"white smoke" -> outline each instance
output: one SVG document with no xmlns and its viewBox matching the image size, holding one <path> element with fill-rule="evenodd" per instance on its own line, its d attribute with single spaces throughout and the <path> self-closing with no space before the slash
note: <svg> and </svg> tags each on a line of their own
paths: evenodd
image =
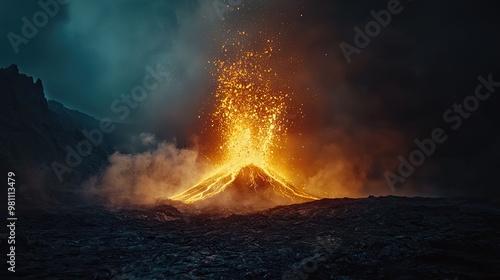
<svg viewBox="0 0 500 280">
<path fill-rule="evenodd" d="M 90 195 L 100 200 L 111 207 L 121 207 L 132 204 L 153 204 L 166 200 L 173 195 L 197 183 L 208 167 L 200 161 L 197 150 L 176 148 L 175 144 L 162 142 L 156 149 L 138 154 L 126 154 L 116 153 L 109 157 L 110 164 L 100 175 L 91 178 L 85 185 Z M 146 143 L 153 141 L 148 134 Z"/>
</svg>

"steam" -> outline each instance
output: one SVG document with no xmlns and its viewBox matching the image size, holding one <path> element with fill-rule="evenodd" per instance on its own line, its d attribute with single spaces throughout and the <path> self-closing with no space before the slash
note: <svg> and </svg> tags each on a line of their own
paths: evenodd
<svg viewBox="0 0 500 280">
<path fill-rule="evenodd" d="M 362 197 L 370 195 L 389 195 L 391 191 L 381 174 L 388 168 L 393 168 L 393 158 L 403 151 L 405 137 L 397 131 L 370 128 L 351 125 L 349 130 L 342 126 L 325 128 L 310 132 L 306 136 L 293 138 L 292 142 L 294 146 L 296 161 L 288 164 L 294 165 L 295 183 L 304 187 L 309 191 L 318 196 L 335 198 L 342 197 Z"/>
<path fill-rule="evenodd" d="M 139 136 L 141 143 L 145 146 L 150 146 L 155 145 L 157 144 L 157 140 L 154 134 L 148 133 L 141 133 Z"/>
<path fill-rule="evenodd" d="M 206 171 L 207 166 L 200 162 L 198 152 L 194 149 L 178 149 L 174 143 L 162 142 L 149 151 L 137 154 L 126 154 L 116 153 L 109 157 L 110 164 L 102 173 L 91 178 L 86 184 L 86 188 L 92 197 L 111 207 L 122 207 L 133 204 L 154 204 L 165 200 L 182 190 L 195 184 Z M 157 141 L 152 135 L 142 134 L 146 144 Z"/>
</svg>

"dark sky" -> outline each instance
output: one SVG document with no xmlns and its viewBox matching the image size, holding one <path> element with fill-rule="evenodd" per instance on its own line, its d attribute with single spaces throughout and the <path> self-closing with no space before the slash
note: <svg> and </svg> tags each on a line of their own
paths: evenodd
<svg viewBox="0 0 500 280">
<path fill-rule="evenodd" d="M 352 45 L 356 26 L 363 28 L 373 19 L 370 12 L 385 9 L 390 1 L 306 0 L 291 1 L 279 0 L 243 0 L 240 9 L 225 14 L 226 20 L 220 20 L 211 0 L 173 0 L 71 1 L 60 8 L 27 44 L 21 44 L 16 55 L 8 38 L 9 31 L 22 35 L 22 16 L 32 20 L 35 13 L 42 9 L 35 1 L 0 0 L 0 7 L 0 67 L 16 63 L 23 72 L 42 79 L 48 98 L 95 116 L 119 118 L 110 108 L 112 102 L 142 82 L 147 66 L 156 68 L 158 63 L 168 76 L 151 94 L 144 107 L 133 112 L 125 121 L 138 122 L 153 118 L 161 123 L 191 124 L 197 115 L 203 100 L 213 86 L 206 66 L 226 31 L 242 29 L 256 33 L 260 30 L 278 34 L 284 51 L 300 59 L 300 69 L 290 70 L 290 76 L 298 88 L 312 90 L 309 112 L 316 114 L 307 125 L 311 131 L 328 127 L 365 130 L 389 129 L 400 133 L 406 141 L 404 151 L 411 151 L 413 139 L 428 137 L 434 128 L 449 126 L 443 120 L 443 113 L 455 103 L 474 93 L 478 76 L 492 74 L 494 80 L 500 80 L 500 51 L 498 5 L 490 1 L 455 1 L 407 0 L 400 3 L 405 8 L 390 21 L 360 54 L 352 55 L 352 63 L 347 63 L 338 45 L 343 41 Z M 494 94 L 456 131 L 449 131 L 450 140 L 445 143 L 427 165 L 431 180 L 463 186 L 469 184 L 494 184 L 494 164 L 498 162 L 500 139 L 498 129 L 498 97 Z M 436 174 L 432 166 L 440 170 Z"/>
<path fill-rule="evenodd" d="M 60 11 L 44 25 L 28 43 L 19 45 L 19 54 L 15 52 L 6 34 L 10 32 L 22 35 L 22 16 L 32 21 L 34 14 L 42 9 L 35 0 L 27 1 L 1 0 L 0 65 L 4 67 L 16 62 L 21 70 L 43 80 L 48 98 L 59 101 L 69 106 L 97 116 L 114 116 L 109 107 L 112 102 L 141 82 L 147 65 L 153 66 L 160 61 L 171 75 L 171 80 L 163 85 L 163 95 L 174 95 L 181 99 L 190 98 L 185 81 L 202 83 L 210 49 L 208 36 L 217 36 L 217 32 L 261 20 L 274 25 L 274 29 L 292 30 L 284 45 L 293 42 L 303 48 L 303 57 L 314 57 L 328 53 L 342 56 L 338 44 L 343 41 L 352 44 L 355 26 L 362 27 L 372 19 L 370 11 L 386 8 L 388 1 L 296 1 L 292 4 L 287 1 L 242 1 L 242 11 L 226 13 L 229 22 L 221 23 L 211 1 L 169 1 L 153 0 L 149 1 L 127 0 L 112 2 L 74 0 L 65 5 L 60 5 Z M 454 99 L 434 100 L 438 96 L 428 93 L 441 86 L 440 97 L 456 95 L 456 89 L 464 88 L 457 83 L 474 83 L 474 76 L 492 72 L 498 64 L 498 6 L 488 1 L 456 1 L 449 3 L 430 1 L 402 1 L 404 9 L 399 15 L 394 15 L 390 25 L 381 32 L 360 55 L 353 55 L 353 64 L 347 65 L 343 60 L 333 61 L 356 86 L 375 88 L 393 82 L 413 89 L 416 100 L 404 96 L 406 104 L 397 104 L 402 109 L 387 113 L 403 119 L 416 110 L 443 105 Z M 329 73 L 318 66 L 317 75 L 328 79 Z M 297 22 L 289 16 L 303 13 L 304 17 Z M 324 64 L 332 59 L 323 57 Z M 255 28 L 270 28 L 260 25 Z"/>
<path fill-rule="evenodd" d="M 133 87 L 141 84 L 147 65 L 156 68 L 156 63 L 160 63 L 170 72 L 174 71 L 176 61 L 185 49 L 180 45 L 190 24 L 189 19 L 196 12 L 197 6 L 195 1 L 95 1 L 71 1 L 67 4 L 59 6 L 59 11 L 44 24 L 28 43 L 19 45 L 19 52 L 16 54 L 7 36 L 10 31 L 22 36 L 23 16 L 32 21 L 34 14 L 42 9 L 37 0 L 29 1 L 18 1 L 2 0 L 0 5 L 2 11 L 0 32 L 3 38 L 0 42 L 0 65 L 6 66 L 12 63 L 18 64 L 21 71 L 43 79 L 47 97 L 61 102 L 68 106 L 99 117 L 109 116 L 116 117 L 110 110 L 110 104 L 123 94 L 129 94 Z M 198 67 L 186 65 L 182 68 Z M 174 86 L 165 84 L 164 88 Z"/>
</svg>

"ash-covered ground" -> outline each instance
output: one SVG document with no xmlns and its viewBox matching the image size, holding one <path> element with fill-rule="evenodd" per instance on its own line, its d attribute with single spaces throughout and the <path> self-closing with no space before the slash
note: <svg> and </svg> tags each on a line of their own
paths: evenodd
<svg viewBox="0 0 500 280">
<path fill-rule="evenodd" d="M 361 199 L 328 199 L 303 204 L 279 207 L 260 212 L 244 214 L 182 213 L 172 206 L 162 206 L 114 211 L 97 207 L 72 208 L 64 207 L 41 208 L 24 206 L 18 217 L 15 278 L 24 279 L 345 279 L 500 279 L 500 210 L 498 202 L 468 199 L 432 198 L 407 198 L 391 196 Z"/>
</svg>

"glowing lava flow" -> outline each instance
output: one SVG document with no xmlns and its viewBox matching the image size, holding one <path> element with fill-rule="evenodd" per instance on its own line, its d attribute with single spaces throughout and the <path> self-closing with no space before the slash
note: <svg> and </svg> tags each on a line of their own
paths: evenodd
<svg viewBox="0 0 500 280">
<path fill-rule="evenodd" d="M 242 192 L 242 181 L 245 189 L 253 189 L 257 192 L 260 188 L 272 190 L 274 196 L 284 198 L 291 203 L 318 199 L 296 188 L 279 174 L 273 166 L 279 166 L 276 161 L 275 151 L 284 143 L 284 138 L 287 131 L 287 120 L 285 116 L 287 107 L 285 102 L 291 99 L 290 95 L 280 90 L 274 90 L 272 82 L 276 75 L 273 69 L 265 67 L 267 61 L 271 56 L 274 49 L 270 46 L 266 47 L 260 52 L 248 50 L 243 42 L 247 34 L 240 32 L 237 39 L 227 43 L 222 47 L 222 51 L 225 55 L 225 60 L 216 61 L 218 86 L 215 92 L 216 104 L 216 109 L 211 118 L 211 127 L 219 133 L 224 139 L 223 143 L 218 147 L 222 155 L 222 164 L 207 176 L 201 182 L 181 193 L 171 197 L 171 199 L 191 203 L 213 197 L 225 191 L 228 187 L 240 182 L 238 187 Z M 263 195 L 267 197 L 271 193 L 267 190 Z M 267 41 L 268 45 L 272 43 L 271 39 Z"/>
</svg>

